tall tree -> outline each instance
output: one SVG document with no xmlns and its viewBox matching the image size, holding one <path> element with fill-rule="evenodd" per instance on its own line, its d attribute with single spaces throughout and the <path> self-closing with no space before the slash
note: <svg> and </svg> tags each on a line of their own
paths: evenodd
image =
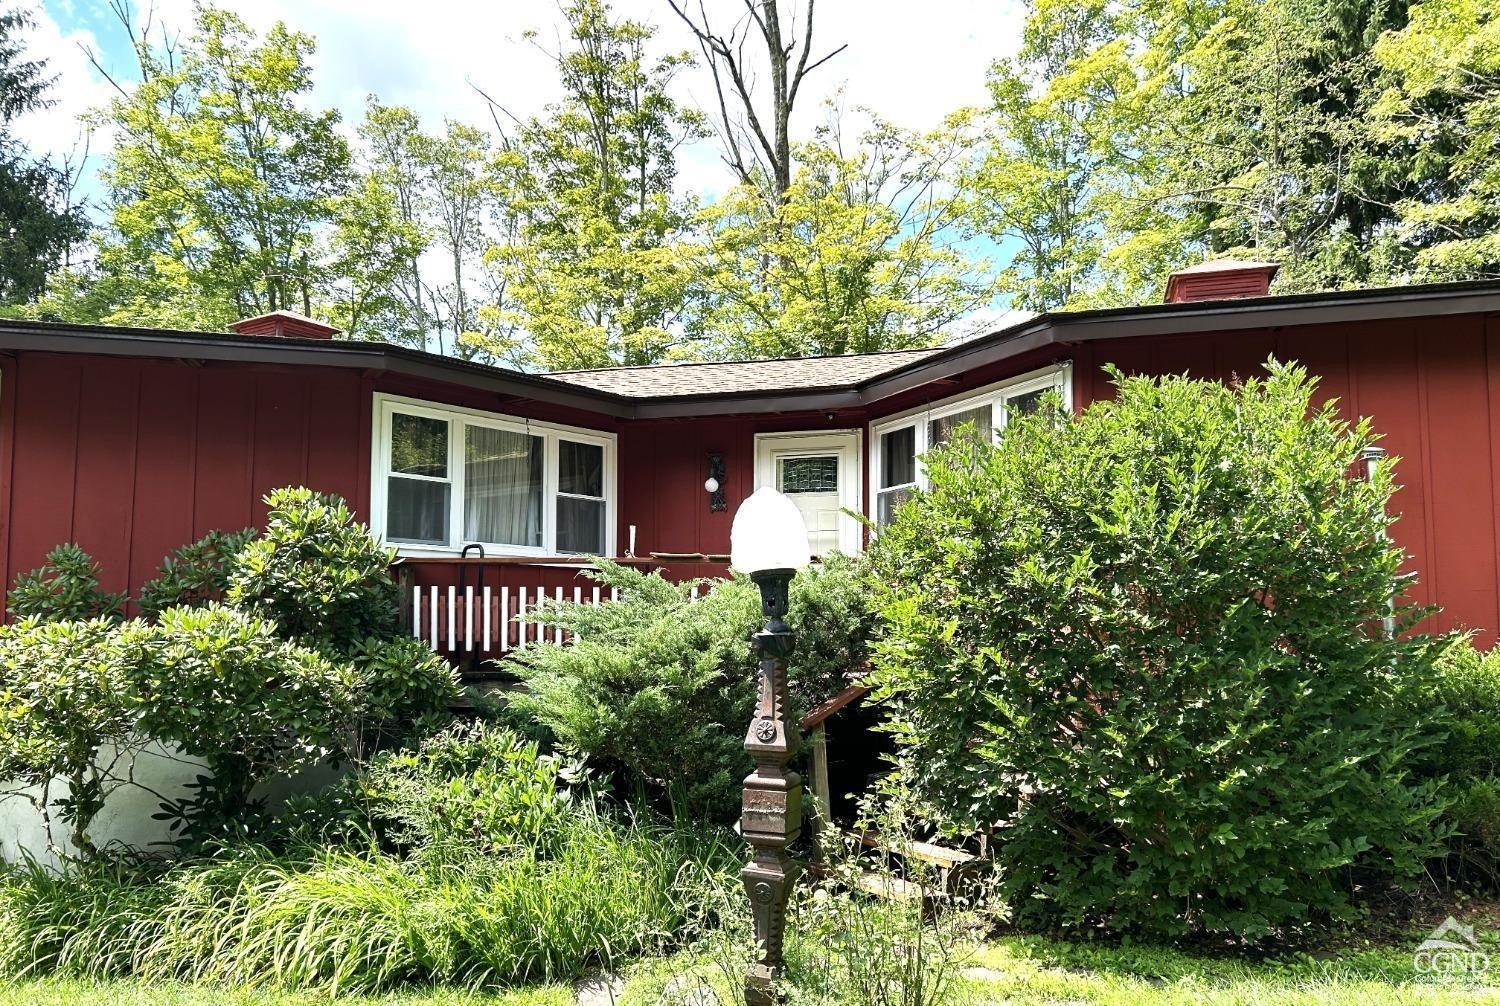
<svg viewBox="0 0 1500 1006">
<path fill-rule="evenodd" d="M 983 119 L 986 140 L 982 155 L 966 169 L 960 182 L 971 201 L 968 226 L 1003 246 L 1016 249 L 998 279 L 1013 308 L 1038 311 L 1057 309 L 1077 301 L 1097 282 L 1096 270 L 1104 249 L 1102 192 L 1107 182 L 1107 111 L 1122 85 L 1128 86 L 1129 68 L 1119 46 L 1117 17 L 1107 0 L 1049 2 L 1040 0 L 1024 26 L 1022 47 L 1014 58 L 995 61 L 988 76 L 990 103 Z"/>
<path fill-rule="evenodd" d="M 527 333 L 531 358 L 549 370 L 652 363 L 667 357 L 695 356 L 698 333 L 691 270 L 677 249 L 690 222 L 691 206 L 675 195 L 677 149 L 684 140 L 704 135 L 700 117 L 681 107 L 668 92 L 673 78 L 688 58 L 684 53 L 655 59 L 647 52 L 654 30 L 638 22 L 614 17 L 605 0 L 572 0 L 561 8 L 568 29 L 563 50 L 553 54 L 565 98 L 518 127 L 500 164 L 506 203 L 518 222 L 511 240 L 493 246 L 489 257 L 509 283 L 510 308 L 499 313 Z"/>
<path fill-rule="evenodd" d="M 1383 90 L 1372 112 L 1375 133 L 1393 152 L 1407 190 L 1396 204 L 1401 244 L 1409 253 L 1411 274 L 1420 279 L 1500 278 L 1500 81 L 1500 6 L 1492 0 L 1425 0 L 1411 9 L 1410 24 L 1383 37 L 1375 46 Z"/>
<path fill-rule="evenodd" d="M 699 258 L 711 305 L 706 325 L 714 334 L 713 354 L 726 358 L 787 357 L 885 351 L 930 345 L 954 321 L 991 300 L 994 285 L 983 277 L 984 264 L 973 261 L 961 245 L 958 224 L 963 202 L 954 185 L 954 167 L 972 142 L 962 119 L 927 135 L 916 135 L 878 121 L 855 143 L 846 146 L 837 120 L 793 151 L 799 162 L 793 182 L 776 205 L 767 204 L 759 187 L 743 184 L 704 209 L 705 235 Z"/>
<path fill-rule="evenodd" d="M 33 158 L 10 133 L 10 124 L 16 116 L 52 106 L 47 94 L 55 78 L 47 74 L 45 61 L 25 58 L 24 33 L 33 26 L 32 17 L 23 9 L 0 10 L 0 305 L 30 301 L 42 291 L 48 274 L 85 232 L 81 208 L 69 205 L 66 173 L 44 160 Z"/>
<path fill-rule="evenodd" d="M 204 5 L 196 9 L 193 32 L 181 46 L 149 37 L 149 22 L 134 42 L 140 81 L 131 88 L 116 82 L 119 95 L 101 115 L 118 136 L 112 162 L 103 176 L 110 190 L 111 225 L 99 251 L 99 281 L 112 291 L 109 320 L 156 324 L 222 325 L 236 318 L 283 308 L 309 312 L 325 297 L 330 278 L 318 251 L 318 233 L 331 223 L 348 185 L 349 149 L 337 130 L 338 113 L 306 109 L 314 41 L 278 22 L 259 39 L 236 14 Z"/>
<path fill-rule="evenodd" d="M 790 122 L 803 84 L 808 74 L 848 47 L 841 44 L 812 59 L 815 0 L 807 0 L 800 21 L 794 4 L 783 5 L 779 0 L 742 0 L 746 13 L 724 30 L 712 23 L 703 0 L 698 0 L 696 13 L 692 0 L 668 0 L 669 5 L 695 36 L 714 81 L 718 123 L 726 161 L 743 185 L 759 186 L 771 204 L 783 198 L 793 184 L 795 151 Z M 756 94 L 756 82 L 763 77 L 768 83 L 768 94 Z"/>
</svg>

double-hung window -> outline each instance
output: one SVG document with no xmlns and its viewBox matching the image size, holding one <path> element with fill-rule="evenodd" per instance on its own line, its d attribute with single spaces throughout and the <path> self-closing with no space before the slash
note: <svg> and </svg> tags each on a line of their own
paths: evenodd
<svg viewBox="0 0 1500 1006">
<path fill-rule="evenodd" d="M 961 397 L 952 398 L 872 424 L 873 470 L 878 478 L 873 490 L 873 515 L 878 526 L 889 523 L 898 507 L 918 489 L 926 486 L 926 477 L 920 459 L 929 450 L 962 433 L 986 443 L 994 442 L 1011 417 L 1037 410 L 1048 393 L 1055 391 L 1062 395 L 1065 407 L 1071 407 L 1067 366 L 1025 375 Z"/>
<path fill-rule="evenodd" d="M 613 551 L 614 435 L 383 395 L 376 396 L 371 523 L 390 545 L 408 553 L 456 551 L 469 544 L 482 544 L 487 554 L 608 554 Z"/>
</svg>

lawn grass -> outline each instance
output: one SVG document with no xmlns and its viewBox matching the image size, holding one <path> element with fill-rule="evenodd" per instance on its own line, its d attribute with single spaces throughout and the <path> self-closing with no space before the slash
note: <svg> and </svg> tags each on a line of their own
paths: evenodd
<svg viewBox="0 0 1500 1006">
<path fill-rule="evenodd" d="M 1209 957 L 1151 946 L 1113 947 L 1074 944 L 1031 937 L 1005 937 L 965 950 L 958 965 L 960 976 L 947 1003 L 955 1006 L 1299 1006 L 1500 1006 L 1500 932 L 1481 937 L 1497 969 L 1488 987 L 1431 984 L 1414 970 L 1410 945 L 1359 947 L 1319 956 L 1301 955 L 1266 961 Z M 48 980 L 0 984 L 0 1006 L 318 1006 L 332 1002 L 345 1006 L 574 1006 L 574 994 L 567 986 L 551 985 L 482 993 L 453 989 L 414 989 L 377 996 L 330 996 L 317 992 L 286 992 L 121 981 L 98 983 Z M 664 993 L 675 977 L 693 967 L 687 956 L 646 961 L 633 968 L 617 1006 L 676 1006 L 680 999 Z M 721 1003 L 734 1006 L 736 990 L 719 978 Z M 692 986 L 677 982 L 678 997 Z"/>
<path fill-rule="evenodd" d="M 574 1006 L 574 993 L 565 986 L 552 985 L 492 993 L 445 989 L 417 989 L 369 997 L 344 995 L 332 1000 L 325 992 L 282 992 L 126 981 L 95 983 L 67 980 L 0 983 L 0 1006 L 322 1006 L 333 1001 L 341 1006 Z"/>
</svg>

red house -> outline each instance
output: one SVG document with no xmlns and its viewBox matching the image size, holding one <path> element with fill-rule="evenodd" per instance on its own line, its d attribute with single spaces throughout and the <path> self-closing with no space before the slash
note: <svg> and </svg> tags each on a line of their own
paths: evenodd
<svg viewBox="0 0 1500 1006">
<path fill-rule="evenodd" d="M 215 528 L 240 528 L 263 520 L 262 496 L 273 487 L 299 483 L 346 497 L 402 556 L 415 630 L 458 653 L 495 653 L 523 642 L 510 618 L 538 595 L 586 590 L 565 557 L 594 553 L 649 557 L 678 575 L 722 573 L 736 504 L 761 484 L 785 490 L 804 510 L 814 551 L 861 548 L 862 529 L 842 508 L 881 518 L 922 478 L 922 451 L 964 420 L 1001 428 L 1009 415 L 1055 387 L 1075 410 L 1111 392 L 1103 364 L 1148 374 L 1179 373 L 1222 379 L 1255 374 L 1268 356 L 1303 362 L 1349 416 L 1371 416 L 1399 463 L 1396 537 L 1409 554 L 1416 600 L 1443 606 L 1434 628 L 1469 628 L 1486 647 L 1500 628 L 1500 519 L 1500 283 L 1449 284 L 1296 296 L 1267 296 L 1273 264 L 1213 264 L 1172 276 L 1168 304 L 1042 315 L 985 336 L 942 348 L 845 357 L 663 366 L 531 375 L 377 343 L 336 341 L 327 325 L 286 313 L 238 323 L 234 335 L 0 321 L 0 580 L 36 566 L 55 543 L 76 541 L 100 560 L 110 589 L 134 590 L 170 550 Z"/>
</svg>

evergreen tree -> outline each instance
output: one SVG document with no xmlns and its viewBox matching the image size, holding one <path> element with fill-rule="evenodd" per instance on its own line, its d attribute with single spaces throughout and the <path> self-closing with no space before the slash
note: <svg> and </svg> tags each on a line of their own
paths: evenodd
<svg viewBox="0 0 1500 1006">
<path fill-rule="evenodd" d="M 10 134 L 10 124 L 18 115 L 51 107 L 47 93 L 55 79 L 47 74 L 45 61 L 25 58 L 24 34 L 33 24 L 31 16 L 23 9 L 0 10 L 0 305 L 29 302 L 42 291 L 48 274 L 85 232 L 81 209 L 67 204 L 65 174 L 44 160 L 35 158 Z"/>
</svg>

